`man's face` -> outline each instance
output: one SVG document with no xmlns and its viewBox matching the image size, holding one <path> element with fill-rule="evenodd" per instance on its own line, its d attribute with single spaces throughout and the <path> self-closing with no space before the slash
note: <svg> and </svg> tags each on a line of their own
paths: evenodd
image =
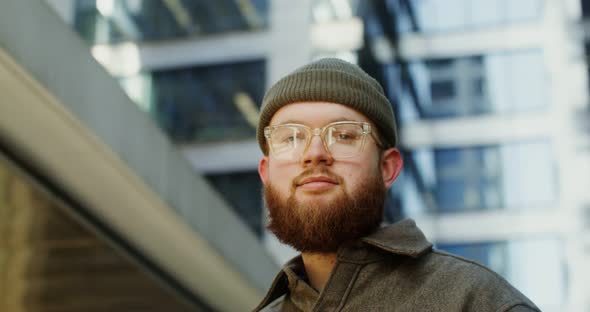
<svg viewBox="0 0 590 312">
<path fill-rule="evenodd" d="M 269 229 L 282 241 L 301 251 L 308 252 L 334 252 L 343 242 L 361 237 L 373 231 L 381 221 L 386 189 L 390 186 L 401 168 L 401 159 L 396 149 L 388 149 L 382 155 L 372 136 L 367 136 L 364 147 L 360 153 L 354 157 L 335 160 L 322 142 L 320 136 L 313 136 L 309 147 L 299 159 L 285 160 L 275 158 L 272 152 L 261 160 L 259 170 L 265 189 L 265 197 L 270 216 Z M 285 106 L 275 113 L 270 123 L 271 126 L 289 123 L 303 124 L 311 128 L 320 128 L 332 122 L 345 121 L 370 122 L 364 115 L 346 106 L 333 103 L 301 102 Z"/>
</svg>

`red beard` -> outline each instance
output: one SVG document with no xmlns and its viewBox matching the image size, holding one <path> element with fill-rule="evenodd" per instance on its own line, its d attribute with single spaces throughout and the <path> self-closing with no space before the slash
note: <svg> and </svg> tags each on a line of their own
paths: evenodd
<svg viewBox="0 0 590 312">
<path fill-rule="evenodd" d="M 382 220 L 384 203 L 386 194 L 382 177 L 379 173 L 375 173 L 366 183 L 362 184 L 350 194 L 346 193 L 343 179 L 330 172 L 326 167 L 321 166 L 308 169 L 297 177 L 292 184 L 290 197 L 286 199 L 269 183 L 264 188 L 264 194 L 270 217 L 270 221 L 267 228 L 277 236 L 280 241 L 291 246 L 301 252 L 309 252 L 326 253 L 335 252 L 342 243 L 368 235 L 377 229 Z M 307 176 L 320 174 L 331 178 L 339 182 L 340 194 L 330 202 L 314 201 L 303 203 L 295 199 L 295 182 Z"/>
</svg>

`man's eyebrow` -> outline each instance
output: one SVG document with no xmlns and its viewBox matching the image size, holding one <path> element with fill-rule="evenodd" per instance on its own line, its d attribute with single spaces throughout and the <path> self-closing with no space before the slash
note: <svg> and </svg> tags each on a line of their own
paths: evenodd
<svg viewBox="0 0 590 312">
<path fill-rule="evenodd" d="M 289 119 L 287 120 L 286 120 L 276 124 L 274 125 L 287 124 L 304 124 L 305 126 L 305 122 L 295 119 Z M 338 118 L 331 119 L 325 124 L 342 121 L 359 121 L 352 118 L 344 117 L 340 117 Z"/>
</svg>

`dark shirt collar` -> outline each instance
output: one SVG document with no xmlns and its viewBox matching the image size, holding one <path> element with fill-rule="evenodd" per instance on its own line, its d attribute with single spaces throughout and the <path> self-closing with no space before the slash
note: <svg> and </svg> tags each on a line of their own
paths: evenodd
<svg viewBox="0 0 590 312">
<path fill-rule="evenodd" d="M 411 219 L 405 219 L 389 226 L 380 228 L 371 234 L 356 241 L 346 244 L 338 250 L 338 261 L 359 262 L 365 262 L 372 261 L 383 256 L 368 251 L 367 244 L 378 249 L 392 254 L 417 258 L 428 252 L 432 249 L 432 244 L 428 242 L 422 232 Z M 296 271 L 301 269 L 302 261 L 299 255 L 288 262 L 276 276 L 271 287 L 262 301 L 254 311 L 258 311 L 267 305 L 285 294 L 296 285 L 295 280 L 297 277 Z"/>
</svg>

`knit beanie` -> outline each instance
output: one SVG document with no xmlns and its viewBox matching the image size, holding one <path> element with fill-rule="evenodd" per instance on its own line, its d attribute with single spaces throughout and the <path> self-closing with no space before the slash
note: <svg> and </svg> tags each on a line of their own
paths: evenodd
<svg viewBox="0 0 590 312">
<path fill-rule="evenodd" d="M 391 105 L 379 83 L 357 66 L 342 60 L 333 58 L 324 58 L 301 67 L 278 81 L 266 92 L 262 101 L 260 117 L 257 130 L 257 136 L 260 147 L 264 154 L 268 154 L 264 129 L 270 122 L 274 114 L 283 106 L 293 103 L 306 101 L 329 102 L 345 105 L 361 113 L 374 123 L 378 129 L 384 148 L 396 147 L 397 141 L 397 136 L 395 120 Z"/>
</svg>

